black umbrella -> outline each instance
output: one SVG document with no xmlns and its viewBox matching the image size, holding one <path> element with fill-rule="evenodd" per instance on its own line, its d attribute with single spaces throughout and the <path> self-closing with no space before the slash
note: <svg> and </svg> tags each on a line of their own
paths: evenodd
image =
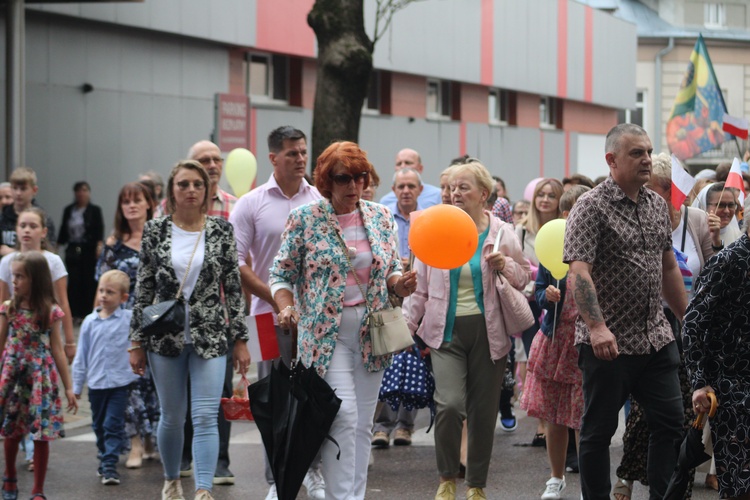
<svg viewBox="0 0 750 500">
<path fill-rule="evenodd" d="M 295 500 L 305 476 L 320 448 L 328 433 L 341 404 L 333 389 L 318 375 L 314 368 L 307 368 L 295 359 L 290 370 L 280 358 L 274 365 L 269 375 L 248 387 L 248 395 L 252 412 L 262 438 L 275 482 L 279 500 Z"/>
<path fill-rule="evenodd" d="M 686 431 L 686 435 L 679 449 L 679 453 L 676 466 L 664 497 L 664 500 L 679 500 L 683 499 L 689 482 L 689 471 L 697 467 L 711 458 L 709 455 L 704 452 L 704 446 L 702 440 L 705 413 L 700 413 L 695 420 L 691 427 Z M 713 417 L 717 408 L 717 400 L 714 393 L 708 393 L 707 395 L 711 401 L 711 407 L 708 413 L 708 417 Z"/>
</svg>

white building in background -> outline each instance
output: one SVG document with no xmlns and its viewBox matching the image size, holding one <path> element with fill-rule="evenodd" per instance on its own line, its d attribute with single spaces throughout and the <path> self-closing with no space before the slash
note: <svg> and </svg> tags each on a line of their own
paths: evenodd
<svg viewBox="0 0 750 500">
<path fill-rule="evenodd" d="M 581 0 L 586 4 L 610 13 L 617 18 L 636 24 L 638 47 L 636 78 L 636 107 L 620 111 L 620 120 L 638 123 L 648 130 L 656 151 L 668 151 L 665 130 L 675 97 L 685 74 L 690 56 L 699 33 L 703 36 L 730 115 L 750 118 L 750 0 Z M 736 142 L 732 140 L 724 144 L 720 150 L 708 152 L 687 162 L 694 172 L 706 167 L 714 167 L 720 162 L 729 161 L 738 154 Z M 748 147 L 747 141 L 739 140 L 739 146 L 743 153 Z"/>
</svg>

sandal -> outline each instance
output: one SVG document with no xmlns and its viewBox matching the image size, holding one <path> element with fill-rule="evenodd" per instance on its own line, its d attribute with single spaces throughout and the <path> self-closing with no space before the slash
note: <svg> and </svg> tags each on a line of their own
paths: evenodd
<svg viewBox="0 0 750 500">
<path fill-rule="evenodd" d="M 33 472 L 34 470 L 34 464 L 33 460 L 29 460 L 27 463 L 27 469 L 29 472 Z"/>
<path fill-rule="evenodd" d="M 16 478 L 11 478 L 3 477 L 2 482 L 3 480 L 2 495 L 2 500 L 16 500 L 18 496 L 18 490 L 16 485 L 15 490 L 5 490 L 6 483 L 14 484 L 18 482 Z"/>
<path fill-rule="evenodd" d="M 628 480 L 618 478 L 618 480 L 613 488 L 612 493 L 616 500 L 629 500 L 632 495 L 633 482 Z"/>
<path fill-rule="evenodd" d="M 543 433 L 536 433 L 533 438 L 531 442 L 530 446 L 535 447 L 546 447 L 546 435 Z"/>
</svg>

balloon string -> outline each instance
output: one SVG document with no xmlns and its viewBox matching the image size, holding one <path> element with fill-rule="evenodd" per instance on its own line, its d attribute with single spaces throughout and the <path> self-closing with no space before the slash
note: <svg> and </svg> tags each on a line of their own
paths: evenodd
<svg viewBox="0 0 750 500">
<path fill-rule="evenodd" d="M 555 328 L 556 330 L 557 313 L 558 307 L 557 309 L 557 304 L 556 302 L 554 310 L 553 325 L 552 335 L 551 339 L 554 340 Z M 559 288 L 559 279 L 556 279 L 556 288 L 560 289 Z"/>
</svg>

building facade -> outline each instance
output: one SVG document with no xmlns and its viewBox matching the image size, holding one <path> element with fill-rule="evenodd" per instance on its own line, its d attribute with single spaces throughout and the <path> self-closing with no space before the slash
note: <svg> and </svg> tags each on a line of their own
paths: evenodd
<svg viewBox="0 0 750 500">
<path fill-rule="evenodd" d="M 271 129 L 287 123 L 310 133 L 315 90 L 316 46 L 314 34 L 305 21 L 314 0 L 145 0 L 141 3 L 35 4 L 26 8 L 26 163 L 39 173 L 39 202 L 56 218 L 70 201 L 72 184 L 84 178 L 92 184 L 92 200 L 102 206 L 109 226 L 119 188 L 147 169 L 167 173 L 193 142 L 214 135 L 216 93 L 251 96 L 249 147 L 258 159 L 258 184 L 266 181 L 271 174 L 265 138 Z M 396 14 L 390 27 L 375 47 L 374 72 L 360 130 L 360 142 L 384 180 L 378 195 L 389 190 L 395 152 L 408 146 L 422 153 L 426 182 L 434 183 L 453 157 L 466 153 L 484 160 L 494 175 L 504 177 L 512 197 L 520 196 L 527 181 L 540 176 L 561 177 L 578 172 L 594 177 L 608 173 L 603 158 L 604 135 L 618 121 L 618 110 L 635 107 L 637 43 L 635 26 L 602 10 L 570 0 L 428 0 L 414 2 Z M 374 25 L 375 1 L 365 0 L 366 24 L 370 35 Z"/>
</svg>

